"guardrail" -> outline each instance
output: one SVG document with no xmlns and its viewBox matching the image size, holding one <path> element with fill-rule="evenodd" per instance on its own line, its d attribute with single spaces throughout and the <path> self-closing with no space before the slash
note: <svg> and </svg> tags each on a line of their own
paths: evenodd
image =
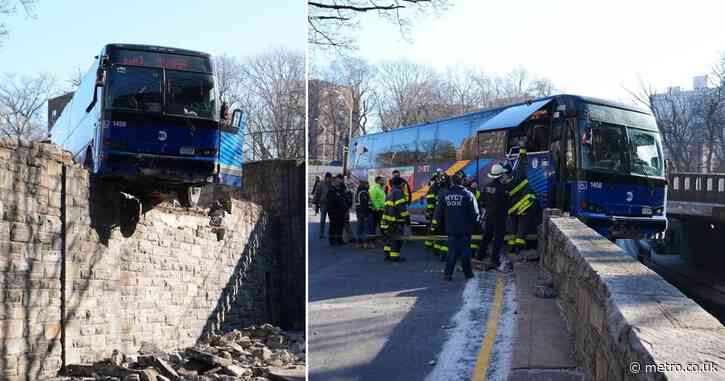
<svg viewBox="0 0 725 381">
<path fill-rule="evenodd" d="M 669 182 L 668 193 L 668 200 L 672 201 L 695 202 L 712 203 L 725 204 L 725 173 L 672 173 L 668 175 Z"/>
</svg>

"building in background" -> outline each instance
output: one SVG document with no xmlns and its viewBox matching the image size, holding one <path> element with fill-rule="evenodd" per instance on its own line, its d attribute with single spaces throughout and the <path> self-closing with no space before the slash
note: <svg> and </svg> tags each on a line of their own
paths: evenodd
<svg viewBox="0 0 725 381">
<path fill-rule="evenodd" d="M 359 111 L 356 105 L 351 106 L 350 94 L 351 88 L 320 80 L 310 79 L 308 83 L 309 88 L 308 95 L 308 128 L 309 160 L 316 160 L 325 164 L 344 160 L 345 150 L 350 132 L 351 124 L 358 120 Z M 357 136 L 358 132 L 355 127 L 352 135 Z"/>
</svg>

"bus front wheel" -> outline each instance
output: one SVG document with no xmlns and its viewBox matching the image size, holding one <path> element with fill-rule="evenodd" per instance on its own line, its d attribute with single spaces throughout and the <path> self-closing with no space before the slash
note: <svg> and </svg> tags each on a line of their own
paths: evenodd
<svg viewBox="0 0 725 381">
<path fill-rule="evenodd" d="M 177 194 L 178 200 L 183 207 L 190 208 L 195 208 L 198 204 L 201 192 L 201 187 L 185 186 L 178 189 Z"/>
</svg>

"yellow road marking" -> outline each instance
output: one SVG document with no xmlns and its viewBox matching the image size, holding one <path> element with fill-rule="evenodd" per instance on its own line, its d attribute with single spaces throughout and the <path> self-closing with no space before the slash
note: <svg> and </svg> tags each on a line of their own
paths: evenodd
<svg viewBox="0 0 725 381">
<path fill-rule="evenodd" d="M 472 381 L 485 381 L 492 354 L 493 346 L 496 335 L 497 325 L 502 307 L 503 287 L 503 281 L 500 275 L 497 274 L 496 283 L 495 296 L 494 303 L 487 322 L 486 328 L 486 332 L 483 344 L 479 354 L 472 379 Z"/>
</svg>

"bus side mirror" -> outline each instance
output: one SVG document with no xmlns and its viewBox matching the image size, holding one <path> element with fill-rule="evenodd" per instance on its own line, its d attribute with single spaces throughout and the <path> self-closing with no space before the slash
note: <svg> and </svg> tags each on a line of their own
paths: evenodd
<svg viewBox="0 0 725 381">
<path fill-rule="evenodd" d="M 243 113 L 241 109 L 235 109 L 232 114 L 231 125 L 232 126 L 238 129 L 241 129 L 243 114 Z"/>
</svg>

